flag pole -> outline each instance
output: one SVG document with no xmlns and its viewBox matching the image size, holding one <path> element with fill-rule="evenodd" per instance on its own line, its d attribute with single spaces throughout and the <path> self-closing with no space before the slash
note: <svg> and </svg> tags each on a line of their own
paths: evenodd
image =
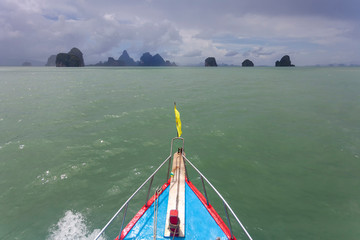
<svg viewBox="0 0 360 240">
<path fill-rule="evenodd" d="M 176 102 L 174 100 L 174 109 L 176 109 Z M 179 134 L 177 130 L 176 129 L 177 137 L 179 137 Z M 175 121 L 176 119 L 176 114 L 175 116 Z"/>
</svg>

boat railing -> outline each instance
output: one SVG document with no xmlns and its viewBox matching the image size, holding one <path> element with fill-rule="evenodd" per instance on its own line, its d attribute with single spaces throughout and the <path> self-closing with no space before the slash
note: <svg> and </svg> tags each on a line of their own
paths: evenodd
<svg viewBox="0 0 360 240">
<path fill-rule="evenodd" d="M 209 201 L 207 195 L 205 186 L 204 181 L 205 180 L 210 187 L 211 187 L 221 200 L 224 206 L 226 217 L 227 217 L 228 227 L 230 231 L 232 239 L 234 237 L 228 212 L 228 209 L 241 227 L 245 234 L 247 235 L 248 239 L 252 240 L 252 238 L 244 226 L 234 212 L 230 206 L 222 196 L 219 192 L 210 182 L 193 164 L 189 159 L 188 160 L 184 154 L 183 155 L 183 159 L 185 159 L 187 163 L 189 163 L 194 170 L 198 173 L 201 178 L 203 188 L 205 196 L 207 203 L 207 205 L 209 205 Z"/>
<path fill-rule="evenodd" d="M 145 182 L 141 184 L 141 185 L 128 199 L 119 209 L 108 222 L 98 234 L 94 239 L 95 240 L 97 240 L 107 228 L 119 214 L 125 207 L 124 217 L 123 218 L 122 225 L 123 225 L 126 214 L 127 206 L 129 203 L 133 198 L 144 186 L 144 185 L 150 181 L 152 182 L 154 177 L 164 164 L 171 159 L 171 155 L 165 159 L 161 164 L 149 177 Z M 148 193 L 146 201 L 147 203 L 149 193 Z M 122 230 L 121 228 L 120 232 L 120 234 Z M 150 187 L 149 188 L 150 190 Z"/>
<path fill-rule="evenodd" d="M 113 216 L 108 222 L 101 230 L 93 240 L 97 240 L 105 231 L 114 220 L 120 213 L 124 209 L 123 217 L 119 235 L 120 238 L 126 216 L 127 210 L 129 203 L 140 190 L 150 181 L 150 182 L 146 198 L 145 204 L 147 204 L 152 184 L 154 177 L 159 171 L 165 163 L 169 161 L 169 165 L 168 170 L 166 182 L 167 180 L 168 182 L 171 165 L 171 161 L 173 150 L 173 144 L 175 140 L 182 140 L 182 149 L 184 149 L 184 139 L 180 137 L 177 137 L 172 139 L 171 143 L 170 154 L 159 166 L 140 186 L 126 201 Z M 206 200 L 209 206 L 209 202 L 204 182 L 204 179 L 210 187 L 211 187 L 221 200 L 224 206 L 228 224 L 228 229 L 229 227 L 231 234 L 232 239 L 234 237 L 228 212 L 228 208 L 249 239 L 252 240 L 250 235 L 244 226 L 233 211 L 230 206 L 218 191 L 202 173 L 193 165 L 189 159 L 188 160 L 182 151 L 183 160 L 190 164 L 193 169 L 198 173 L 201 178 L 203 188 Z M 188 180 L 189 179 L 187 170 L 186 172 Z"/>
</svg>

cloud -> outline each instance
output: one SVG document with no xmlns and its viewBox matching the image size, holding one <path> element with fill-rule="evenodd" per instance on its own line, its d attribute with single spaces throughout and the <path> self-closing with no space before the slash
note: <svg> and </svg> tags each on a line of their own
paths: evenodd
<svg viewBox="0 0 360 240">
<path fill-rule="evenodd" d="M 225 56 L 228 57 L 236 56 L 236 55 L 240 53 L 237 51 L 230 51 L 226 53 Z"/>
<path fill-rule="evenodd" d="M 264 0 L 254 1 L 250 0 L 198 1 L 178 1 L 156 0 L 122 1 L 110 0 L 103 2 L 93 0 L 65 1 L 45 0 L 5 0 L 0 2 L 0 50 L 2 54 L 0 64 L 15 63 L 19 66 L 24 60 L 45 61 L 52 54 L 69 51 L 74 45 L 83 51 L 86 63 L 95 63 L 110 56 L 117 57 L 125 48 L 138 59 L 143 52 L 162 53 L 180 64 L 203 62 L 204 57 L 211 56 L 230 64 L 240 62 L 245 55 L 267 64 L 272 64 L 276 57 L 284 52 L 297 54 L 300 61 L 306 62 L 305 57 L 311 58 L 311 52 L 316 53 L 318 58 L 328 61 L 330 55 L 336 52 L 340 55 L 338 61 L 360 61 L 358 54 L 353 54 L 360 51 L 357 41 L 360 36 L 360 16 L 357 10 L 360 6 L 360 2 L 356 0 L 321 0 L 317 1 L 307 0 L 299 2 L 284 0 Z"/>
<path fill-rule="evenodd" d="M 274 54 L 274 51 L 267 51 L 263 49 L 265 48 L 261 47 L 256 47 L 243 53 L 244 58 L 245 57 L 249 57 L 249 56 L 257 58 L 258 57 L 265 56 L 269 56 Z"/>
<path fill-rule="evenodd" d="M 90 11 L 86 14 L 82 14 L 78 11 L 73 9 L 60 6 L 56 9 L 42 9 L 39 4 L 32 8 L 26 7 L 17 8 L 19 2 L 15 2 L 10 4 L 1 4 L 5 7 L 13 11 L 7 11 L 1 10 L 0 23 L 7 23 L 0 26 L 0 49 L 3 55 L 15 57 L 19 62 L 29 58 L 46 61 L 48 56 L 59 52 L 66 52 L 74 46 L 79 47 L 84 53 L 86 59 L 95 62 L 99 61 L 102 57 L 114 55 L 114 51 L 119 52 L 118 48 L 123 44 L 132 43 L 127 47 L 138 52 L 151 51 L 162 51 L 166 48 L 171 48 L 181 43 L 181 38 L 178 31 L 171 22 L 165 20 L 153 23 L 147 19 L 134 17 L 128 18 L 124 17 L 116 12 L 105 12 L 101 15 Z M 8 47 L 16 44 L 16 48 Z M 64 14 L 57 14 L 60 12 L 64 12 Z"/>
<path fill-rule="evenodd" d="M 184 57 L 195 57 L 202 56 L 202 51 L 200 50 L 192 50 L 194 51 L 187 52 L 182 56 Z"/>
</svg>

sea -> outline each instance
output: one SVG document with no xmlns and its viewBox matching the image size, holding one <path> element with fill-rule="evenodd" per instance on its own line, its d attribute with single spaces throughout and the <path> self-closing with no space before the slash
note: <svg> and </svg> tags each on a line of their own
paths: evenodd
<svg viewBox="0 0 360 240">
<path fill-rule="evenodd" d="M 257 67 L 250 68 L 234 67 L 106 67 L 63 68 L 49 67 L 0 67 L 0 239 L 93 239 L 113 215 L 131 195 L 169 155 L 171 139 L 177 136 L 174 113 L 174 101 L 181 117 L 186 156 L 207 178 L 226 200 L 254 240 L 280 239 L 295 240 L 336 239 L 359 240 L 360 231 L 360 67 L 299 67 L 291 68 Z M 130 204 L 125 219 L 125 225 L 146 201 L 147 186 Z M 123 216 L 122 212 L 114 221 L 113 226 L 100 239 L 114 239 L 118 234 Z M 223 217 L 225 207 L 207 185 L 210 202 Z M 166 167 L 156 175 L 150 191 L 166 182 Z M 247 239 L 233 217 L 231 222 L 236 239 Z M 189 178 L 197 184 L 201 181 L 196 172 L 189 170 Z"/>
</svg>

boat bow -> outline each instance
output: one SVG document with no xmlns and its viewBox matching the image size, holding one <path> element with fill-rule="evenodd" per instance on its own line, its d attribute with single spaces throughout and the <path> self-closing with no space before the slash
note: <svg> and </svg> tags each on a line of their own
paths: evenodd
<svg viewBox="0 0 360 240">
<path fill-rule="evenodd" d="M 236 239 L 233 233 L 230 215 L 239 224 L 248 238 L 252 240 L 251 236 L 235 214 L 229 205 L 221 195 L 202 173 L 186 158 L 184 151 L 184 138 L 177 137 L 171 140 L 170 154 L 150 176 L 130 197 L 115 214 L 95 238 L 95 240 L 99 238 L 118 215 L 123 211 L 123 217 L 119 235 L 114 239 L 185 239 Z M 129 203 L 133 198 L 148 182 L 150 182 L 147 193 L 146 199 L 146 203 L 128 223 L 124 228 L 127 210 Z M 220 199 L 224 206 L 226 218 L 226 224 L 210 203 L 206 193 L 205 182 L 207 183 Z M 167 180 L 161 187 L 156 189 L 155 194 L 149 198 L 150 189 L 151 189 L 154 177 L 166 163 L 169 163 L 168 167 Z M 199 174 L 201 181 L 204 193 L 198 190 L 188 177 L 187 166 L 190 166 Z M 173 153 L 173 145 L 175 140 L 182 140 L 182 147 L 171 157 Z"/>
</svg>

